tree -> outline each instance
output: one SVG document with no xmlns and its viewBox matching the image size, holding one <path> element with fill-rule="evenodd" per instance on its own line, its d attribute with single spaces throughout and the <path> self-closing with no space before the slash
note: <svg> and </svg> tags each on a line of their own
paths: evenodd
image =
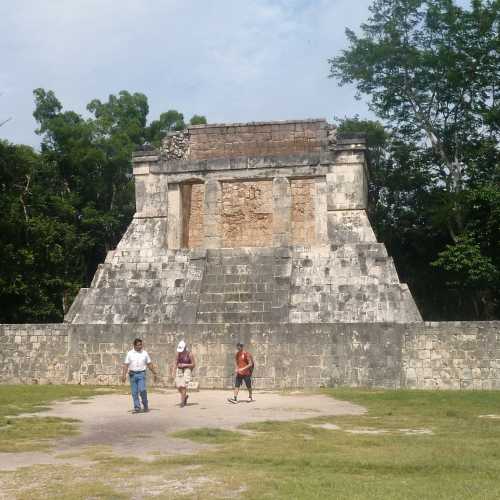
<svg viewBox="0 0 500 500">
<path fill-rule="evenodd" d="M 200 125 L 207 124 L 207 121 L 205 116 L 195 114 L 195 115 L 192 116 L 190 120 L 190 125 Z"/>
<path fill-rule="evenodd" d="M 332 77 L 338 78 L 342 84 L 354 83 L 359 93 L 370 95 L 372 109 L 408 140 L 419 141 L 426 139 L 432 147 L 434 156 L 433 172 L 436 183 L 442 183 L 452 198 L 447 224 L 451 239 L 456 240 L 456 234 L 464 229 L 461 215 L 453 199 L 455 195 L 463 190 L 466 183 L 492 175 L 498 164 L 498 140 L 500 131 L 499 82 L 500 71 L 499 0 L 473 1 L 471 10 L 460 9 L 450 0 L 376 0 L 370 8 L 371 17 L 362 27 L 360 37 L 350 30 L 346 31 L 350 46 L 341 55 L 330 60 Z M 472 160 L 481 148 L 492 159 L 479 170 Z"/>
<path fill-rule="evenodd" d="M 146 140 L 151 144 L 157 147 L 161 144 L 162 139 L 169 133 L 175 132 L 185 129 L 186 125 L 183 114 L 175 110 L 170 110 L 161 114 L 158 120 L 152 121 L 146 130 Z M 191 118 L 189 122 L 190 125 L 198 125 L 207 123 L 206 117 L 202 115 L 198 115 L 194 114 Z"/>
<path fill-rule="evenodd" d="M 160 145 L 161 141 L 168 133 L 181 130 L 185 128 L 184 115 L 174 110 L 170 110 L 160 114 L 159 120 L 152 121 L 147 130 L 146 135 L 147 141 L 156 146 Z"/>
<path fill-rule="evenodd" d="M 73 206 L 58 196 L 57 191 L 61 188 L 53 163 L 44 163 L 41 156 L 26 146 L 16 146 L 0 140 L 0 252 L 2 256 L 2 265 L 0 269 L 0 322 L 44 322 L 61 320 L 65 297 L 70 289 L 74 294 L 82 282 L 82 276 L 79 272 L 81 259 L 80 253 L 83 243 L 75 231 Z"/>
</svg>

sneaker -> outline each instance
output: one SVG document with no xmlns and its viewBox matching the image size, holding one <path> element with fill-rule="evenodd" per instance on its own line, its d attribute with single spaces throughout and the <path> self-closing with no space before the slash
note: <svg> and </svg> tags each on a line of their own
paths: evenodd
<svg viewBox="0 0 500 500">
<path fill-rule="evenodd" d="M 150 411 L 148 407 L 145 407 L 143 410 L 144 413 L 148 413 Z"/>
<path fill-rule="evenodd" d="M 134 408 L 132 411 L 133 414 L 137 414 L 141 412 L 141 409 L 139 408 Z"/>
<path fill-rule="evenodd" d="M 238 402 L 237 399 L 233 397 L 234 398 L 230 398 L 226 399 L 228 400 L 228 402 L 235 404 L 239 403 Z"/>
<path fill-rule="evenodd" d="M 254 399 L 250 397 L 246 400 L 247 402 L 248 403 L 254 402 Z"/>
</svg>

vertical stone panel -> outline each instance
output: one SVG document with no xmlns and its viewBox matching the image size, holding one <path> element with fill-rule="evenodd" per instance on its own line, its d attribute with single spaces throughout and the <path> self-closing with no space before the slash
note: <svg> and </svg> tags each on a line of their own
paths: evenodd
<svg viewBox="0 0 500 500">
<path fill-rule="evenodd" d="M 204 220 L 204 184 L 197 183 L 195 184 L 184 184 L 181 189 L 182 197 L 182 246 L 188 248 L 195 248 L 203 245 L 204 237 L 204 230 L 203 226 Z"/>
<path fill-rule="evenodd" d="M 291 194 L 290 183 L 288 179 L 284 177 L 278 177 L 273 179 L 273 246 L 288 246 L 290 243 L 291 217 Z"/>
<path fill-rule="evenodd" d="M 313 194 L 315 193 L 315 179 L 295 179 L 291 181 L 292 207 L 292 225 L 291 238 L 293 244 L 311 244 L 315 242 L 316 238 L 315 215 Z"/>
<path fill-rule="evenodd" d="M 168 248 L 177 249 L 181 247 L 182 239 L 182 218 L 181 209 L 182 209 L 180 188 L 180 184 L 169 184 L 168 189 L 168 208 L 167 231 L 167 242 Z"/>
<path fill-rule="evenodd" d="M 272 246 L 273 216 L 272 198 L 273 188 L 273 182 L 267 181 L 224 182 L 222 186 L 222 221 L 223 247 L 237 247 Z"/>
<path fill-rule="evenodd" d="M 315 238 L 318 244 L 323 244 L 328 243 L 328 232 L 327 209 L 327 192 L 326 177 L 320 177 L 315 179 L 314 207 L 315 215 L 315 229 L 316 233 Z"/>
<path fill-rule="evenodd" d="M 205 185 L 204 208 L 204 244 L 205 248 L 220 248 L 221 244 L 221 222 L 222 202 L 221 183 L 215 179 L 208 179 Z"/>
<path fill-rule="evenodd" d="M 346 163 L 335 164 L 331 173 L 327 174 L 328 194 L 328 210 L 367 210 L 367 200 L 365 170 L 362 155 L 354 155 L 342 160 Z M 349 158 L 353 158 L 350 163 L 346 162 Z"/>
</svg>

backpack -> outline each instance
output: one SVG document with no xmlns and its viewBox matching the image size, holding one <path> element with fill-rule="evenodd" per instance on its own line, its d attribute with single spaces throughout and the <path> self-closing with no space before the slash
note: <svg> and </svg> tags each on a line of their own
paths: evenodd
<svg viewBox="0 0 500 500">
<path fill-rule="evenodd" d="M 252 361 L 252 365 L 248 368 L 250 373 L 250 375 L 251 377 L 255 368 L 255 361 L 253 356 L 251 356 Z M 247 356 L 249 353 L 246 352 Z"/>
</svg>

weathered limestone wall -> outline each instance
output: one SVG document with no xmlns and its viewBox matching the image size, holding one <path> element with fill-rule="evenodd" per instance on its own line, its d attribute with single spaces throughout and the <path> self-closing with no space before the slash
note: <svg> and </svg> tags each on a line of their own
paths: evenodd
<svg viewBox="0 0 500 500">
<path fill-rule="evenodd" d="M 0 329 L 0 383 L 64 383 L 68 381 L 67 373 L 69 342 L 69 329 L 67 324 L 29 324 L 13 325 L 1 324 Z"/>
<path fill-rule="evenodd" d="M 257 388 L 292 388 L 330 386 L 453 389 L 500 389 L 500 322 L 451 322 L 442 323 L 388 324 L 349 323 L 296 325 L 290 324 L 250 325 L 246 324 L 178 325 L 171 324 L 71 325 L 0 325 L 0 379 L 2 383 L 56 383 L 117 384 L 123 357 L 136 336 L 143 338 L 147 349 L 159 367 L 162 375 L 161 384 L 172 384 L 169 376 L 177 342 L 186 338 L 197 358 L 196 378 L 202 388 L 230 387 L 232 379 L 234 344 L 241 339 L 256 358 L 255 380 Z"/>
<path fill-rule="evenodd" d="M 410 325 L 406 327 L 402 349 L 402 386 L 410 388 L 421 388 L 432 389 L 437 388 L 460 389 L 500 389 L 500 321 L 492 322 L 436 322 Z"/>
<path fill-rule="evenodd" d="M 285 155 L 300 154 L 310 152 L 319 152 L 321 141 L 325 142 L 327 138 L 327 131 L 324 120 L 304 120 L 299 122 L 293 121 L 289 122 L 230 124 L 191 126 L 187 129 L 190 139 L 189 149 L 186 153 L 185 158 L 194 160 L 201 159 L 246 156 Z"/>
</svg>

